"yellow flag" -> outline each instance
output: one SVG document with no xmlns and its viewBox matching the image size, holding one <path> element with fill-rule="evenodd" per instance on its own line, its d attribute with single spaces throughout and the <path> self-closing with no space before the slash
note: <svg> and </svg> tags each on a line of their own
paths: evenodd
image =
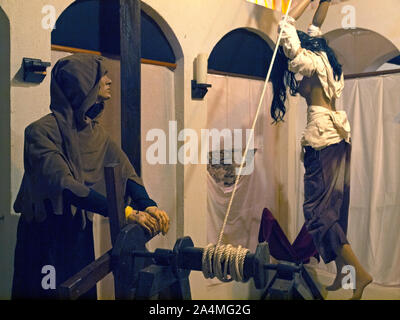
<svg viewBox="0 0 400 320">
<path fill-rule="evenodd" d="M 249 2 L 256 4 L 261 5 L 267 8 L 274 10 L 278 10 L 282 12 L 282 13 L 286 13 L 290 0 L 246 0 Z M 293 0 L 292 3 L 292 7 L 294 7 L 299 0 Z"/>
<path fill-rule="evenodd" d="M 288 7 L 290 0 L 245 0 L 248 2 L 263 6 L 270 9 L 280 11 L 285 14 L 288 8 Z M 332 5 L 338 4 L 349 0 L 331 0 L 331 5 Z M 311 9 L 315 9 L 318 5 L 320 1 L 315 1 L 311 3 Z M 292 3 L 291 7 L 293 8 L 302 0 L 293 0 Z"/>
</svg>

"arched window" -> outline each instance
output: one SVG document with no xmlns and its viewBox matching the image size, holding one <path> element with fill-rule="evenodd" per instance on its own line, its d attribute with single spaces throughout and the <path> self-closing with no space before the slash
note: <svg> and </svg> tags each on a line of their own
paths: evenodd
<svg viewBox="0 0 400 320">
<path fill-rule="evenodd" d="M 57 21 L 56 26 L 52 33 L 52 45 L 83 49 L 114 55 L 120 55 L 120 25 L 119 0 L 100 1 L 96 0 L 87 0 L 85 1 L 76 1 L 64 11 Z M 176 58 L 174 52 L 166 37 L 156 22 L 142 10 L 141 15 L 141 50 L 143 59 L 153 60 L 171 63 L 176 63 Z"/>
<path fill-rule="evenodd" d="M 382 35 L 370 30 L 359 28 L 354 29 L 339 29 L 328 32 L 324 37 L 328 40 L 329 44 L 335 52 L 338 57 L 339 62 L 343 65 L 343 70 L 346 75 L 377 71 L 381 66 L 395 58 L 399 55 L 399 51 L 393 43 Z"/>
<path fill-rule="evenodd" d="M 225 35 L 215 46 L 210 55 L 208 63 L 209 73 L 221 73 L 241 75 L 245 76 L 265 79 L 266 77 L 273 52 L 267 42 L 260 36 L 256 33 L 243 28 L 239 28 L 232 31 Z"/>
</svg>

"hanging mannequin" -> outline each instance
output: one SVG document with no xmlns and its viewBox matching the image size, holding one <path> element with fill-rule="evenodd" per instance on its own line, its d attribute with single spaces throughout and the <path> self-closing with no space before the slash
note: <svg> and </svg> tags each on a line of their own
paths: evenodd
<svg viewBox="0 0 400 320">
<path fill-rule="evenodd" d="M 335 111 L 335 101 L 340 97 L 344 87 L 343 71 L 334 53 L 321 34 L 320 28 L 327 14 L 330 2 L 326 0 L 321 0 L 307 34 L 296 30 L 295 22 L 304 12 L 312 0 L 303 0 L 291 12 L 287 22 L 280 22 L 279 27 L 282 32 L 281 46 L 277 58 L 274 86 L 274 96 L 271 108 L 271 115 L 276 122 L 282 121 L 286 111 L 284 104 L 286 100 L 286 87 L 288 86 L 292 95 L 299 94 L 306 99 L 308 105 L 307 116 L 307 126 L 303 134 L 301 143 L 305 151 L 304 158 L 305 173 L 304 180 L 305 201 L 303 206 L 307 229 L 312 236 L 318 251 L 325 263 L 335 261 L 337 269 L 337 275 L 332 285 L 328 286 L 326 290 L 336 290 L 341 288 L 343 276 L 342 269 L 344 265 L 354 266 L 356 273 L 355 287 L 352 299 L 360 299 L 365 287 L 372 282 L 372 278 L 358 260 L 351 248 L 346 236 L 350 195 L 350 164 L 351 148 L 350 127 L 345 111 Z M 304 77 L 301 81 L 297 81 L 295 77 L 296 72 Z"/>
</svg>

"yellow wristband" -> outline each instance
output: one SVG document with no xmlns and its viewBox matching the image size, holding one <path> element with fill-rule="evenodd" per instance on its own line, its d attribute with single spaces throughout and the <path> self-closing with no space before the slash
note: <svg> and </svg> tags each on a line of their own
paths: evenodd
<svg viewBox="0 0 400 320">
<path fill-rule="evenodd" d="M 134 211 L 132 207 L 128 206 L 125 208 L 125 216 L 127 220 L 128 218 L 128 216 L 132 214 Z"/>
</svg>

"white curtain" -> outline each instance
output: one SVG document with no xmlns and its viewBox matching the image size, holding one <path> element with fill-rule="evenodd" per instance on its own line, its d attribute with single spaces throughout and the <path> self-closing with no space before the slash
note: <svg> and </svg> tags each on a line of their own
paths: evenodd
<svg viewBox="0 0 400 320">
<path fill-rule="evenodd" d="M 267 207 L 275 212 L 277 188 L 275 164 L 276 156 L 276 127 L 270 126 L 269 107 L 271 100 L 272 86 L 268 85 L 266 96 L 260 116 L 255 129 L 254 148 L 256 149 L 254 159 L 254 170 L 252 174 L 243 176 L 239 182 L 223 238 L 225 242 L 235 245 L 241 245 L 254 251 L 258 241 L 258 232 L 263 208 Z M 264 83 L 263 81 L 223 76 L 209 75 L 207 80 L 213 85 L 207 96 L 208 120 L 208 129 L 231 129 L 240 129 L 245 130 L 251 128 L 254 116 L 256 112 Z M 216 243 L 219 235 L 233 188 L 232 184 L 226 185 L 224 181 L 231 181 L 229 177 L 217 179 L 210 174 L 210 169 L 207 176 L 208 196 L 208 217 L 207 222 L 208 242 Z M 243 150 L 246 146 L 243 138 Z M 213 151 L 219 150 L 215 147 Z M 224 146 L 220 146 L 223 151 Z"/>
<path fill-rule="evenodd" d="M 351 191 L 349 218 L 348 239 L 359 260 L 372 275 L 376 283 L 387 285 L 400 285 L 400 155 L 400 101 L 397 96 L 400 91 L 400 75 L 390 75 L 361 79 L 347 80 L 342 98 L 338 102 L 338 108 L 347 112 L 352 129 Z M 322 263 L 319 267 L 335 272 L 333 265 L 325 266 Z"/>
<path fill-rule="evenodd" d="M 146 136 L 149 131 L 153 129 L 160 129 L 165 133 L 167 144 L 169 135 L 169 122 L 175 120 L 175 105 L 174 72 L 165 67 L 142 64 L 141 73 L 142 88 L 141 93 L 141 129 L 142 135 L 141 139 L 142 159 L 142 175 L 147 191 L 152 199 L 156 201 L 159 207 L 167 212 L 172 223 L 171 224 L 170 230 L 166 236 L 157 236 L 147 244 L 150 251 L 156 248 L 172 248 L 176 240 L 176 222 L 176 164 L 169 164 L 168 157 L 168 148 L 166 148 L 167 154 L 167 164 L 150 164 L 146 157 L 146 153 L 150 145 L 154 144 L 157 141 L 146 141 Z"/>
<path fill-rule="evenodd" d="M 337 103 L 337 109 L 347 111 L 352 130 L 351 194 L 349 217 L 348 239 L 359 260 L 372 275 L 376 283 L 385 285 L 400 286 L 400 120 L 400 101 L 397 96 L 400 91 L 400 75 L 391 75 L 346 81 L 343 96 Z M 241 179 L 225 232 L 224 240 L 236 245 L 240 244 L 254 250 L 257 243 L 258 231 L 262 208 L 268 207 L 278 220 L 291 242 L 304 224 L 304 219 L 302 206 L 304 201 L 303 182 L 304 168 L 300 158 L 301 149 L 300 144 L 301 135 L 306 125 L 306 105 L 304 99 L 290 98 L 285 126 L 281 127 L 271 126 L 269 112 L 271 97 L 270 86 L 256 130 L 255 147 L 256 148 L 254 173 Z M 208 95 L 208 128 L 250 128 L 261 93 L 263 81 L 209 75 L 210 82 L 213 86 Z M 219 234 L 231 193 L 231 188 L 224 186 L 208 174 L 208 241 L 215 243 Z M 322 262 L 315 267 L 335 273 L 334 263 L 326 265 Z M 292 130 L 286 138 L 281 137 Z"/>
</svg>

